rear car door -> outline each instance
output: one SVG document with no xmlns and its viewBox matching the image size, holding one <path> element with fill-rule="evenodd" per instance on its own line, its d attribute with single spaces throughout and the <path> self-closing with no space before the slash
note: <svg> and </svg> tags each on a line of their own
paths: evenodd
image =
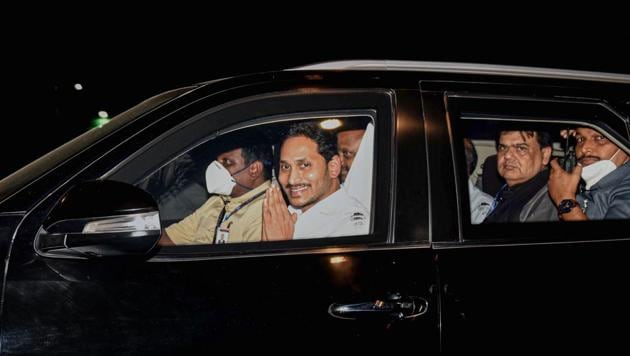
<svg viewBox="0 0 630 356">
<path fill-rule="evenodd" d="M 426 117 L 428 124 L 446 122 L 451 129 L 440 137 L 451 144 L 444 154 L 451 158 L 454 170 L 451 174 L 458 189 L 448 199 L 461 216 L 452 222 L 456 228 L 436 236 L 436 250 L 444 299 L 444 341 L 446 349 L 455 350 L 487 349 L 504 350 L 550 348 L 556 350 L 581 349 L 586 350 L 616 349 L 624 344 L 630 310 L 626 305 L 630 295 L 627 275 L 630 270 L 627 254 L 630 250 L 630 220 L 606 220 L 582 222 L 554 222 L 487 224 L 471 225 L 463 138 L 493 140 L 491 129 L 498 121 L 503 125 L 537 125 L 558 137 L 554 151 L 562 155 L 559 131 L 563 127 L 586 126 L 598 130 L 628 153 L 627 113 L 617 111 L 613 104 L 623 91 L 623 85 L 600 85 L 598 92 L 589 91 L 589 85 L 564 82 L 551 85 L 544 82 L 540 85 L 454 84 L 434 83 L 425 86 L 423 97 L 425 110 L 434 109 Z"/>
</svg>

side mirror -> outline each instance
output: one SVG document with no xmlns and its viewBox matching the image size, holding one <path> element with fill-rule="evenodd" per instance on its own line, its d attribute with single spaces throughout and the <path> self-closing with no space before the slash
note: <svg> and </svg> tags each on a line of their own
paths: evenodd
<svg viewBox="0 0 630 356">
<path fill-rule="evenodd" d="M 37 253 L 45 257 L 70 258 L 84 259 L 98 257 L 146 255 L 156 246 L 161 234 L 160 220 L 158 206 L 150 194 L 141 189 L 126 183 L 106 181 L 91 181 L 78 184 L 65 193 L 49 214 L 36 236 L 34 245 Z"/>
</svg>

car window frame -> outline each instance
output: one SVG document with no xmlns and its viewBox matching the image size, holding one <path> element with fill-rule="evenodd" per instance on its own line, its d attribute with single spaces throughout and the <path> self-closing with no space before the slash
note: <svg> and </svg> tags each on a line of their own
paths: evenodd
<svg viewBox="0 0 630 356">
<path fill-rule="evenodd" d="M 217 127 L 216 133 L 206 139 L 211 139 L 222 133 L 275 120 L 289 120 L 295 117 L 314 117 L 322 114 L 365 113 L 376 110 L 378 116 L 375 122 L 375 132 L 380 132 L 375 137 L 375 164 L 373 172 L 373 191 L 380 173 L 387 186 L 392 186 L 390 171 L 396 160 L 378 160 L 379 155 L 394 157 L 393 145 L 394 109 L 395 102 L 393 91 L 385 89 L 321 89 L 312 93 L 300 91 L 283 91 L 250 96 L 225 103 L 217 107 L 206 108 L 186 118 L 180 118 L 179 122 L 135 151 L 124 160 L 106 170 L 100 177 L 121 180 L 125 175 L 115 174 L 122 171 L 122 167 L 157 145 L 163 139 L 187 126 L 196 122 L 210 122 Z M 151 258 L 152 261 L 180 259 L 230 258 L 230 256 L 259 255 L 274 253 L 297 253 L 301 250 L 320 251 L 324 249 L 353 250 L 386 245 L 390 239 L 391 222 L 385 214 L 376 214 L 377 210 L 385 212 L 391 205 L 393 191 L 386 190 L 373 193 L 371 212 L 374 232 L 368 236 L 350 237 L 336 237 L 300 240 L 284 242 L 269 242 L 216 245 L 205 245 L 162 247 L 158 253 Z M 267 116 L 260 107 L 282 107 L 287 112 Z M 178 156 L 199 143 L 182 142 L 175 155 Z M 221 115 L 227 111 L 236 110 L 229 115 L 237 115 L 218 120 L 203 120 L 213 115 Z M 287 105 L 292 101 L 298 101 L 292 105 L 279 106 L 277 100 L 284 101 Z M 163 160 L 153 168 L 158 169 L 170 160 Z M 304 106 L 315 108 L 309 112 L 303 111 Z M 319 98 L 314 104 L 312 98 Z"/>
<path fill-rule="evenodd" d="M 480 95 L 456 93 L 445 93 L 445 100 L 449 123 L 452 128 L 451 141 L 455 176 L 459 186 L 458 203 L 460 234 L 459 243 L 504 245 L 539 243 L 565 243 L 591 241 L 605 241 L 628 240 L 618 231 L 630 231 L 630 222 L 619 220 L 607 220 L 576 222 L 539 222 L 474 225 L 470 223 L 469 193 L 467 183 L 463 143 L 460 120 L 471 120 L 524 121 L 560 124 L 584 125 L 600 131 L 616 144 L 626 147 L 626 151 L 630 151 L 630 141 L 626 136 L 627 127 L 624 117 L 602 102 L 594 101 L 557 99 L 559 100 L 524 97 L 502 97 L 498 95 Z M 502 109 L 514 103 L 531 108 L 528 112 L 519 114 L 516 110 L 506 110 Z M 563 108 L 571 107 L 582 115 L 572 118 L 571 113 L 564 112 Z M 495 106 L 496 102 L 502 105 Z"/>
</svg>

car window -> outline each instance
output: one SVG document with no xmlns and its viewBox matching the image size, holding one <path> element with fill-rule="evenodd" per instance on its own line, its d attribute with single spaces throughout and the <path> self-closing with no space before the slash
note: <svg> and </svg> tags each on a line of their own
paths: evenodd
<svg viewBox="0 0 630 356">
<path fill-rule="evenodd" d="M 614 227 L 626 226 L 630 220 L 630 150 L 626 141 L 604 124 L 584 120 L 586 117 L 576 117 L 574 121 L 565 118 L 486 115 L 461 113 L 456 121 L 455 138 L 457 169 L 461 188 L 460 204 L 465 239 L 496 237 L 516 240 L 523 238 L 551 241 L 558 239 L 595 239 L 614 238 Z M 584 231 L 597 230 L 597 234 L 579 234 L 580 228 Z"/>
<path fill-rule="evenodd" d="M 171 241 L 176 245 L 203 245 L 284 240 L 365 235 L 370 233 L 370 213 L 371 209 L 374 131 L 373 118 L 369 116 L 328 115 L 319 117 L 296 118 L 280 121 L 276 118 L 269 123 L 229 131 L 217 136 L 207 137 L 193 147 L 172 157 L 169 162 L 133 183 L 149 192 L 159 205 L 162 224 Z M 292 219 L 293 230 L 289 235 L 282 235 L 286 231 L 274 227 L 287 219 Z"/>
</svg>

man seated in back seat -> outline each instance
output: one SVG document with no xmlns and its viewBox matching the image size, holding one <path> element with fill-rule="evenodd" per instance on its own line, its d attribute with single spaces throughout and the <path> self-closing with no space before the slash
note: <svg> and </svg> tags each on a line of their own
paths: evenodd
<svg viewBox="0 0 630 356">
<path fill-rule="evenodd" d="M 514 130 L 500 131 L 497 147 L 497 169 L 500 175 L 505 179 L 506 183 L 499 191 L 495 197 L 491 211 L 483 223 L 545 221 L 558 221 L 556 208 L 548 194 L 547 185 L 549 174 L 547 167 L 550 160 L 552 151 L 550 134 L 542 131 Z"/>
<path fill-rule="evenodd" d="M 576 154 L 579 164 L 571 173 L 564 171 L 555 160 L 551 164 L 552 168 L 549 180 L 549 192 L 555 204 L 558 208 L 558 214 L 563 221 L 614 219 L 630 219 L 630 156 L 607 138 L 595 130 L 585 127 L 580 127 L 575 130 L 576 142 Z M 586 184 L 583 190 L 576 195 L 581 177 Z"/>
<path fill-rule="evenodd" d="M 493 201 L 493 197 L 485 193 L 475 186 L 469 177 L 468 183 L 471 218 L 471 224 L 481 224 L 489 212 Z M 466 138 L 464 140 L 464 144 L 467 168 L 467 173 L 470 178 L 477 164 L 477 154 L 473 143 L 470 139 Z"/>
</svg>

